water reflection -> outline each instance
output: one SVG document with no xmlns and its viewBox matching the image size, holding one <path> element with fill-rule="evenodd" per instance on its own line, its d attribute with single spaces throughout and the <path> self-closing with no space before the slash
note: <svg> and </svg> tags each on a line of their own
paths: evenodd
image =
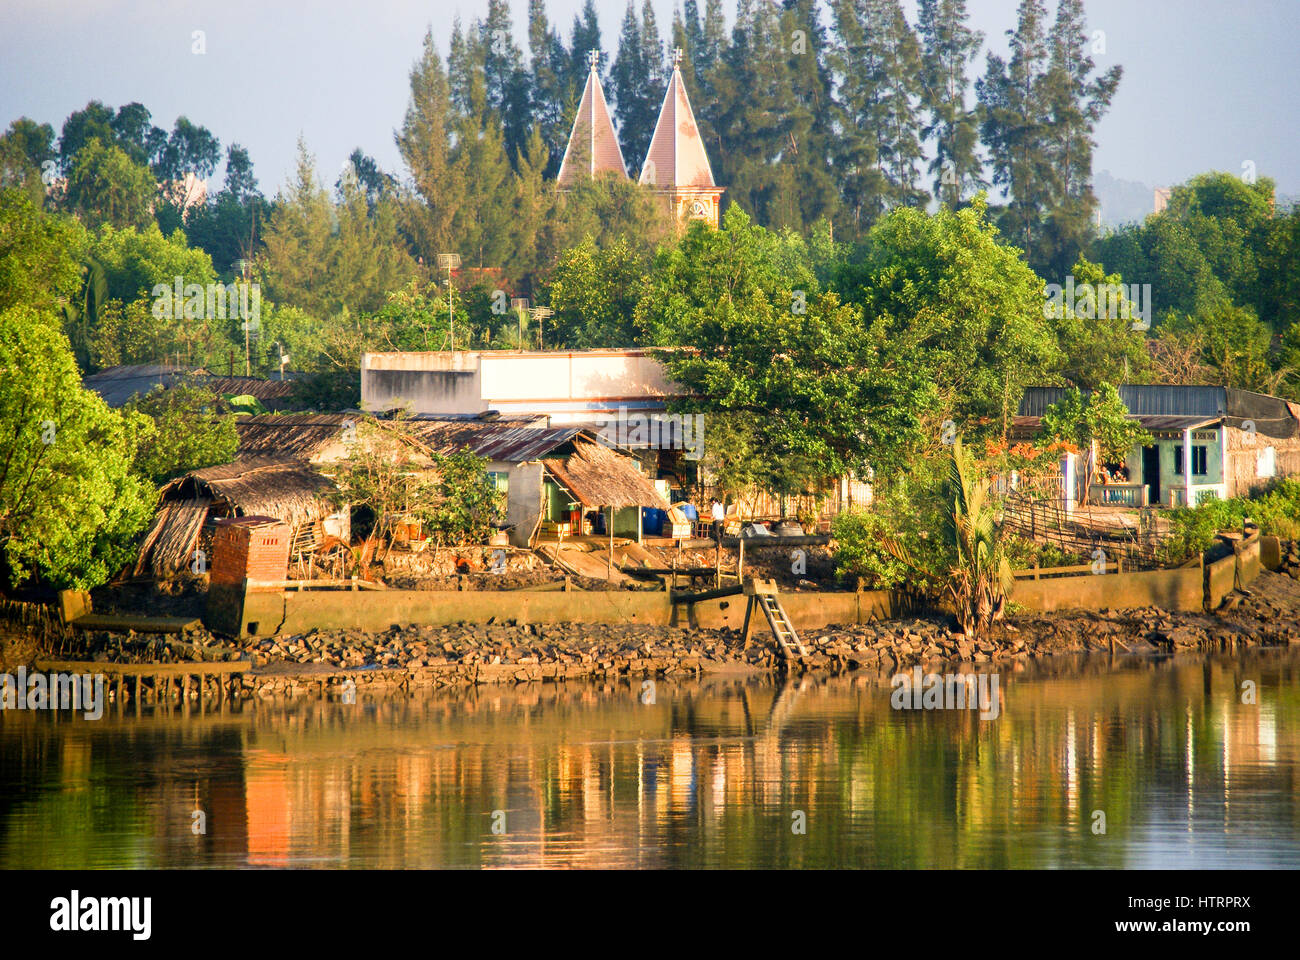
<svg viewBox="0 0 1300 960">
<path fill-rule="evenodd" d="M 982 720 L 975 711 L 893 711 L 887 677 L 860 676 L 778 685 L 727 680 L 658 684 L 656 703 L 642 703 L 638 684 L 531 685 L 356 704 L 266 702 L 202 711 L 109 710 L 99 722 L 64 714 L 0 713 L 0 867 L 1081 867 L 1299 867 L 1300 653 L 1257 651 L 1234 657 L 1109 661 L 1077 658 L 1009 668 L 1001 675 L 1003 710 L 996 720 Z M 1255 682 L 1257 703 L 1242 703 L 1243 681 Z M 806 815 L 806 835 L 791 830 L 797 810 Z M 194 832 L 196 809 L 206 816 L 206 832 Z M 1107 832 L 1094 833 L 1100 810 Z"/>
</svg>

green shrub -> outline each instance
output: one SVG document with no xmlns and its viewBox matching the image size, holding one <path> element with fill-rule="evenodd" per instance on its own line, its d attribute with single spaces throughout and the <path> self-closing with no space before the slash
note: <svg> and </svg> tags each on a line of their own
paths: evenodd
<svg viewBox="0 0 1300 960">
<path fill-rule="evenodd" d="M 1243 520 L 1250 518 L 1263 533 L 1290 539 L 1300 538 L 1300 480 L 1288 478 L 1279 481 L 1263 494 L 1254 498 L 1236 498 L 1204 502 L 1193 508 L 1173 511 L 1169 514 L 1170 536 L 1162 546 L 1166 561 L 1175 563 L 1184 561 L 1208 549 L 1219 532 L 1242 529 Z"/>
</svg>

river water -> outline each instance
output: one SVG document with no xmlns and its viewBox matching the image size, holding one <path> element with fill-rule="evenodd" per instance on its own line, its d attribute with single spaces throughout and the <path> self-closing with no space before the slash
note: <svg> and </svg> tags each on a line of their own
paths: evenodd
<svg viewBox="0 0 1300 960">
<path fill-rule="evenodd" d="M 267 701 L 205 709 L 110 707 L 98 721 L 65 712 L 0 711 L 0 868 L 396 867 L 1297 868 L 1300 861 L 1300 651 L 1263 650 L 1234 655 L 1150 659 L 1062 658 L 1000 667 L 998 716 L 962 709 L 893 709 L 889 678 L 865 675 L 777 683 L 717 678 L 690 682 L 537 684 L 371 700 L 362 690 L 357 703 Z"/>
</svg>

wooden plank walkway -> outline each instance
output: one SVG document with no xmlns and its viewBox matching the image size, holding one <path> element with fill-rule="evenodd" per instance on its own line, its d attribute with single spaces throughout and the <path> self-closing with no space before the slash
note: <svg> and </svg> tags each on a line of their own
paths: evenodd
<svg viewBox="0 0 1300 960">
<path fill-rule="evenodd" d="M 128 681 L 133 681 L 132 698 L 136 704 L 170 702 L 176 696 L 182 705 L 188 704 L 192 682 L 197 694 L 199 705 L 203 706 L 209 675 L 216 681 L 216 701 L 222 705 L 228 697 L 234 699 L 236 691 L 236 676 L 254 672 L 254 661 L 204 661 L 165 663 L 122 663 L 91 661 L 38 660 L 34 661 L 36 670 L 43 673 L 102 674 L 115 692 L 116 703 L 123 704 Z"/>
</svg>

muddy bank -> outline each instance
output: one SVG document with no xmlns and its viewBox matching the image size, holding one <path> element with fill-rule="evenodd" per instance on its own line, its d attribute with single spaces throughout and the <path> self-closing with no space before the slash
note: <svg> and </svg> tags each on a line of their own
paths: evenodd
<svg viewBox="0 0 1300 960">
<path fill-rule="evenodd" d="M 931 669 L 954 663 L 983 664 L 1082 652 L 1150 654 L 1188 649 L 1208 650 L 1300 642 L 1300 584 L 1288 576 L 1266 573 L 1223 611 L 1213 614 L 1173 613 L 1155 608 L 1096 613 L 1082 612 L 1021 616 L 997 626 L 989 637 L 976 640 L 958 633 L 950 617 L 919 617 L 825 628 L 802 635 L 806 653 L 789 662 L 767 632 L 758 632 L 746 647 L 737 631 L 641 625 L 488 623 L 396 628 L 380 633 L 325 631 L 240 643 L 199 632 L 176 638 L 98 632 L 85 635 L 79 650 L 65 650 L 64 657 L 105 662 L 164 663 L 244 660 L 250 664 L 237 696 L 250 697 L 314 689 L 323 694 L 347 684 L 410 687 L 734 673 L 739 675 L 790 672 L 838 673 L 859 670 L 887 672 L 919 664 Z"/>
</svg>

